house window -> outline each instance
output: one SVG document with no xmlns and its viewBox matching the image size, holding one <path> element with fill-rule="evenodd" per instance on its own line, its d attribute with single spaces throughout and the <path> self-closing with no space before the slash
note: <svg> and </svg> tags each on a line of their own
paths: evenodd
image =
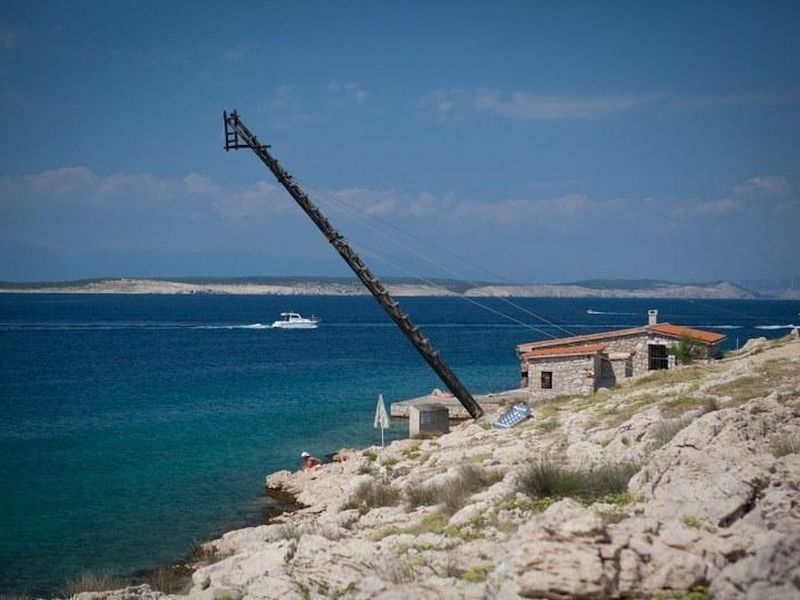
<svg viewBox="0 0 800 600">
<path fill-rule="evenodd" d="M 552 389 L 552 372 L 548 371 L 541 371 L 541 389 Z"/>
<path fill-rule="evenodd" d="M 667 349 L 665 345 L 655 344 L 649 344 L 648 347 L 648 370 L 657 370 L 668 369 L 668 360 Z"/>
</svg>

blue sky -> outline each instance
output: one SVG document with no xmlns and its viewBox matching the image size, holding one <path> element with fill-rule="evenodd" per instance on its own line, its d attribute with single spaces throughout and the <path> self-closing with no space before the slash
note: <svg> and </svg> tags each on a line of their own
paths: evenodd
<svg viewBox="0 0 800 600">
<path fill-rule="evenodd" d="M 345 274 L 338 258 L 251 153 L 224 153 L 221 112 L 234 108 L 381 274 L 497 278 L 453 260 L 450 252 L 517 282 L 564 281 L 593 277 L 660 278 L 686 281 L 786 277 L 798 274 L 800 201 L 800 3 L 678 2 L 502 2 L 20 2 L 5 0 L 0 15 L 0 279 L 22 280 L 114 276 Z M 434 243 L 446 253 L 403 237 L 394 227 Z"/>
</svg>

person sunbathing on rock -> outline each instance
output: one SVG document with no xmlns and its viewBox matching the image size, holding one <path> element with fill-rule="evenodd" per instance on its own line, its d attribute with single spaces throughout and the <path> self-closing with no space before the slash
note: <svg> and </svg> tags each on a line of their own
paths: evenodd
<svg viewBox="0 0 800 600">
<path fill-rule="evenodd" d="M 301 456 L 303 463 L 302 468 L 304 471 L 308 471 L 317 468 L 322 464 L 320 460 L 309 453 L 305 451 L 301 452 Z"/>
</svg>

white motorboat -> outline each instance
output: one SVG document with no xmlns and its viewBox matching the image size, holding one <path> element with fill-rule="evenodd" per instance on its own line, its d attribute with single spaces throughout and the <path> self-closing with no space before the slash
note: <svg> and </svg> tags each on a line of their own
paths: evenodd
<svg viewBox="0 0 800 600">
<path fill-rule="evenodd" d="M 306 318 L 297 313 L 291 312 L 283 312 L 281 315 L 281 320 L 275 321 L 272 325 L 273 328 L 291 329 L 312 329 L 317 328 L 320 321 L 316 317 Z"/>
</svg>

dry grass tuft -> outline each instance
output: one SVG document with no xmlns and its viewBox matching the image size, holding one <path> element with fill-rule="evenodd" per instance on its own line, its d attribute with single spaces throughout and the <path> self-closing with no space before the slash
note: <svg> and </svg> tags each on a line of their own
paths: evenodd
<svg viewBox="0 0 800 600">
<path fill-rule="evenodd" d="M 69 597 L 84 592 L 98 592 L 116 589 L 127 586 L 127 582 L 117 577 L 107 573 L 96 573 L 89 571 L 83 571 L 78 576 L 67 583 L 67 590 Z"/>
<path fill-rule="evenodd" d="M 154 590 L 169 594 L 179 594 L 188 592 L 192 582 L 191 576 L 192 570 L 186 566 L 180 565 L 163 565 L 147 573 L 143 578 L 142 582 L 148 584 Z"/>
<path fill-rule="evenodd" d="M 653 433 L 653 449 L 659 448 L 665 445 L 675 437 L 677 433 L 692 423 L 693 419 L 685 417 L 661 421 L 654 426 Z"/>
<path fill-rule="evenodd" d="M 438 485 L 431 485 L 421 484 L 417 486 L 409 487 L 406 491 L 406 496 L 412 508 L 422 505 L 433 505 L 442 504 L 447 512 L 454 513 L 464 505 L 470 496 L 482 490 L 499 481 L 500 475 L 492 473 L 477 465 L 463 465 L 458 470 L 455 476 Z"/>
<path fill-rule="evenodd" d="M 400 492 L 390 485 L 379 481 L 369 481 L 361 483 L 351 497 L 343 506 L 344 509 L 357 509 L 362 512 L 365 513 L 374 508 L 395 505 L 400 498 Z"/>
<path fill-rule="evenodd" d="M 640 469 L 639 465 L 629 463 L 609 464 L 588 470 L 571 469 L 550 461 L 542 461 L 529 467 L 517 478 L 517 490 L 531 497 L 544 498 L 554 498 L 571 497 L 589 501 L 598 500 L 626 493 L 629 480 Z"/>
<path fill-rule="evenodd" d="M 770 448 L 773 455 L 778 458 L 792 454 L 796 454 L 800 453 L 800 436 L 783 435 L 773 440 Z"/>
<path fill-rule="evenodd" d="M 703 399 L 688 395 L 680 395 L 661 404 L 660 409 L 663 416 L 667 418 L 673 418 L 678 417 L 689 411 L 700 407 L 703 403 Z"/>
</svg>

